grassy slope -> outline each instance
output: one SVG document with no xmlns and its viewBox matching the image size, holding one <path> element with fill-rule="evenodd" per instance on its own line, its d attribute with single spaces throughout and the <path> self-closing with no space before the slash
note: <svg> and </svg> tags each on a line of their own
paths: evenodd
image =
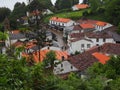
<svg viewBox="0 0 120 90">
<path fill-rule="evenodd" d="M 74 11 L 64 12 L 50 15 L 45 17 L 44 20 L 45 23 L 47 23 L 51 17 L 56 16 L 65 18 L 69 18 L 74 20 L 79 19 L 82 15 L 83 12 L 87 10 L 89 13 L 89 9 L 84 9 L 86 10 Z"/>
<path fill-rule="evenodd" d="M 50 15 L 45 17 L 44 20 L 45 23 L 48 23 L 49 19 L 54 16 L 62 17 L 65 18 L 69 18 L 75 20 L 77 20 L 81 18 L 82 17 L 82 13 L 85 11 L 88 11 L 89 14 L 90 10 L 91 9 L 84 9 L 86 10 L 74 11 L 64 12 Z M 90 19 L 103 21 L 107 21 L 105 17 L 104 13 L 98 13 L 100 14 L 96 14 L 85 16 Z"/>
</svg>

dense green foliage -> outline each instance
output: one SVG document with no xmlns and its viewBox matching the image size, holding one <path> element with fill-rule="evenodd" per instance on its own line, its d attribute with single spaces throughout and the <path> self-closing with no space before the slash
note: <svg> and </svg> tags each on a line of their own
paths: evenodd
<svg viewBox="0 0 120 90">
<path fill-rule="evenodd" d="M 33 0 L 30 4 L 29 6 L 28 4 L 28 10 L 31 11 L 38 9 L 39 10 L 49 9 L 53 9 L 53 6 L 50 0 Z"/>
<path fill-rule="evenodd" d="M 3 22 L 5 18 L 9 16 L 11 12 L 10 9 L 3 7 L 4 8 L 0 8 L 0 22 Z"/>
<path fill-rule="evenodd" d="M 118 25 L 120 21 L 119 22 L 120 18 L 120 4 L 119 0 L 114 0 L 110 1 L 110 2 L 106 7 L 106 12 L 105 12 L 108 20 L 110 23 L 114 23 L 112 24 Z"/>
<path fill-rule="evenodd" d="M 55 4 L 56 9 L 58 10 L 65 9 L 69 8 L 69 9 L 74 5 L 79 3 L 79 0 L 57 0 Z"/>
<path fill-rule="evenodd" d="M 18 60 L 14 59 L 11 59 L 4 55 L 0 55 L 0 89 L 3 90 L 119 90 L 120 88 L 119 83 L 120 85 L 120 75 L 119 71 L 120 61 L 120 57 L 112 57 L 110 61 L 105 65 L 103 65 L 99 63 L 94 64 L 91 68 L 88 69 L 87 77 L 82 79 L 79 76 L 79 75 L 72 73 L 70 74 L 67 80 L 62 80 L 64 79 L 59 78 L 51 73 L 52 72 L 47 73 L 47 72 L 43 66 L 44 66 L 43 63 L 35 64 L 33 66 L 29 66 L 29 65 L 30 64 L 26 63 L 25 59 Z M 108 77 L 111 76 L 112 74 L 112 77 Z M 109 85 L 108 83 L 109 81 Z M 114 71 L 116 72 L 113 72 Z"/>
</svg>

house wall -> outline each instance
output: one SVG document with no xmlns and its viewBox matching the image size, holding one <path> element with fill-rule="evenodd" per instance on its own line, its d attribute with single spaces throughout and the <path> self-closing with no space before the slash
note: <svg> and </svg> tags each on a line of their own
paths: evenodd
<svg viewBox="0 0 120 90">
<path fill-rule="evenodd" d="M 54 24 L 58 26 L 72 26 L 74 24 L 74 20 L 73 22 L 72 20 L 66 23 L 60 22 L 58 22 L 50 20 L 49 22 L 50 24 Z"/>
<path fill-rule="evenodd" d="M 114 38 L 107 38 L 106 37 L 105 42 L 103 38 L 98 38 L 98 40 L 95 38 L 89 38 L 92 40 L 93 44 L 93 46 L 98 45 L 103 45 L 105 43 L 115 43 L 113 39 Z"/>
<path fill-rule="evenodd" d="M 90 41 L 84 40 L 85 39 L 74 42 L 69 43 L 70 49 L 73 51 L 70 51 L 74 54 L 77 50 L 79 52 L 83 52 L 83 51 L 88 49 L 92 47 L 93 45 L 94 44 Z M 90 45 L 89 47 L 87 46 Z M 85 46 L 82 46 L 83 45 Z"/>
<path fill-rule="evenodd" d="M 73 6 L 72 9 L 74 11 L 79 9 L 75 6 Z"/>
<path fill-rule="evenodd" d="M 98 31 L 101 31 L 112 26 L 112 25 L 108 23 L 107 25 L 103 26 L 101 26 L 95 25 L 95 29 Z"/>
<path fill-rule="evenodd" d="M 54 67 L 54 71 L 53 69 L 54 74 L 62 74 L 67 73 L 73 71 L 77 71 L 78 69 L 74 67 L 71 63 L 68 62 L 70 61 L 62 61 L 61 63 L 56 65 L 56 67 Z M 55 63 L 60 61 L 56 60 Z"/>
<path fill-rule="evenodd" d="M 5 41 L 6 48 L 7 47 L 11 46 L 10 45 L 11 43 L 11 45 L 18 41 L 19 40 L 18 39 L 12 40 L 11 41 L 8 37 L 8 40 Z M 25 41 L 27 39 L 25 38 L 21 39 L 19 39 L 21 41 Z"/>
</svg>

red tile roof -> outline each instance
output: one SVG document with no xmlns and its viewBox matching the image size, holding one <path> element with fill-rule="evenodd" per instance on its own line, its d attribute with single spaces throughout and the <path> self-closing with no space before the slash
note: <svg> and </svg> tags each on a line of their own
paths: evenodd
<svg viewBox="0 0 120 90">
<path fill-rule="evenodd" d="M 68 58 L 68 59 L 72 65 L 73 65 L 78 69 L 81 71 L 85 70 L 86 69 L 92 65 L 94 63 L 99 61 L 100 63 L 105 64 L 106 62 L 107 61 L 111 58 L 105 55 L 107 54 L 112 55 L 120 55 L 120 44 L 107 43 L 103 45 L 98 47 L 95 47 L 81 54 L 74 56 Z"/>
<path fill-rule="evenodd" d="M 80 25 L 81 24 L 87 23 L 95 25 L 98 21 L 89 19 L 81 19 L 77 21 Z"/>
<path fill-rule="evenodd" d="M 106 63 L 110 58 L 110 57 L 105 55 L 101 53 L 96 52 L 92 54 L 94 57 L 98 59 L 100 63 L 105 64 L 106 64 Z"/>
<path fill-rule="evenodd" d="M 112 36 L 105 32 L 93 32 L 87 33 L 83 33 L 79 32 L 81 33 L 74 33 L 70 34 L 70 38 L 84 38 L 85 36 L 89 38 L 112 38 Z"/>
<path fill-rule="evenodd" d="M 75 25 L 73 29 L 74 30 L 82 30 L 82 27 L 79 25 Z"/>
<path fill-rule="evenodd" d="M 17 47 L 23 46 L 25 44 L 21 41 L 18 41 L 13 44 L 12 45 L 12 46 Z"/>
<path fill-rule="evenodd" d="M 106 22 L 98 21 L 96 24 L 96 25 L 101 26 L 105 26 L 107 23 Z"/>
<path fill-rule="evenodd" d="M 71 19 L 65 18 L 53 17 L 49 20 L 55 21 L 58 22 L 68 23 L 67 22 L 71 21 Z"/>
<path fill-rule="evenodd" d="M 90 29 L 95 28 L 92 24 L 88 23 L 83 23 L 85 24 L 80 24 L 80 26 L 84 29 Z"/>
<path fill-rule="evenodd" d="M 68 59 L 73 66 L 74 66 L 81 71 L 85 70 L 86 69 L 92 65 L 94 63 L 98 61 L 95 57 L 90 54 L 92 53 L 86 52 L 83 53 L 75 56 L 73 56 L 69 58 Z"/>
<path fill-rule="evenodd" d="M 33 56 L 34 60 L 36 63 L 41 62 L 43 61 L 46 55 L 50 50 L 46 50 L 48 49 L 44 50 L 41 50 L 39 53 L 39 51 L 33 52 Z M 68 57 L 68 53 L 66 51 L 62 51 L 56 50 L 55 53 L 56 53 L 56 57 L 58 60 L 62 60 L 62 57 L 63 55 L 66 60 Z M 24 52 L 22 56 L 27 58 L 29 55 L 25 53 Z M 40 62 L 39 59 L 39 54 L 40 52 Z"/>
<path fill-rule="evenodd" d="M 20 33 L 20 30 L 15 30 L 11 31 L 12 34 L 16 34 Z"/>
<path fill-rule="evenodd" d="M 84 9 L 90 7 L 86 4 L 78 4 L 74 6 L 77 7 L 79 9 Z"/>
</svg>

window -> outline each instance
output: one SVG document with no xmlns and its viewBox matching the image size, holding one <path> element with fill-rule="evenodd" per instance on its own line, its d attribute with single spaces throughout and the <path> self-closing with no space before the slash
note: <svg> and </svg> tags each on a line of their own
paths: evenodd
<svg viewBox="0 0 120 90">
<path fill-rule="evenodd" d="M 99 42 L 99 38 L 98 39 L 97 37 L 96 42 Z"/>
<path fill-rule="evenodd" d="M 71 66 L 71 69 L 73 69 L 73 66 Z"/>
<path fill-rule="evenodd" d="M 61 67 L 63 67 L 63 64 L 61 64 Z"/>
<path fill-rule="evenodd" d="M 96 44 L 96 46 L 99 46 L 99 44 Z"/>
<path fill-rule="evenodd" d="M 64 26 L 64 23 L 62 23 L 62 26 Z"/>
<path fill-rule="evenodd" d="M 81 44 L 81 47 L 84 48 L 84 44 Z"/>
<path fill-rule="evenodd" d="M 92 46 L 89 44 L 87 44 L 87 48 L 90 48 Z"/>
<path fill-rule="evenodd" d="M 103 38 L 103 42 L 107 41 L 105 40 L 107 39 Z"/>
</svg>

